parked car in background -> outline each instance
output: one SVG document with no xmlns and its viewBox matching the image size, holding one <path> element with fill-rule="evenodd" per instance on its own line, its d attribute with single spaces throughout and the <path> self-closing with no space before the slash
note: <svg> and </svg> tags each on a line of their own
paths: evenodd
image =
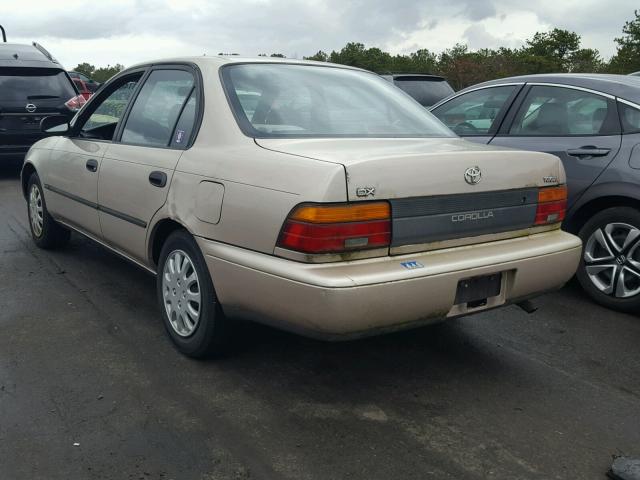
<svg viewBox="0 0 640 480">
<path fill-rule="evenodd" d="M 100 88 L 101 84 L 81 73 L 73 71 L 69 71 L 68 73 L 71 78 L 75 80 L 76 79 L 81 80 L 85 84 L 87 88 L 90 92 L 94 93 Z"/>
<path fill-rule="evenodd" d="M 40 121 L 46 116 L 58 116 L 62 122 L 68 121 L 84 103 L 85 99 L 78 94 L 73 83 L 61 65 L 39 44 L 28 45 L 0 43 L 0 161 L 7 160 L 22 159 L 32 144 L 47 135 L 40 131 Z"/>
<path fill-rule="evenodd" d="M 79 93 L 83 96 L 85 100 L 89 99 L 93 93 L 87 86 L 87 84 L 82 80 L 78 78 L 72 78 L 72 80 L 76 87 Z"/>
<path fill-rule="evenodd" d="M 72 228 L 99 242 L 157 275 L 157 297 L 167 332 L 181 352 L 195 357 L 226 348 L 230 318 L 243 317 L 323 338 L 344 338 L 403 328 L 469 314 L 515 302 L 560 287 L 575 273 L 581 250 L 580 239 L 559 229 L 566 205 L 565 175 L 560 161 L 552 155 L 475 145 L 456 137 L 422 107 L 375 74 L 343 66 L 261 58 L 253 60 L 230 57 L 197 57 L 145 63 L 125 70 L 107 82 L 72 121 L 47 132 L 59 134 L 33 145 L 21 175 L 33 240 L 43 249 L 64 245 Z"/>
<path fill-rule="evenodd" d="M 569 194 L 569 209 L 564 223 L 566 230 L 579 234 L 584 243 L 583 257 L 578 273 L 580 283 L 593 299 L 608 307 L 631 312 L 640 312 L 640 82 L 634 77 L 619 75 L 576 74 L 546 74 L 499 79 L 470 87 L 448 98 L 432 108 L 431 112 L 455 132 L 469 140 L 479 143 L 552 153 L 562 159 L 566 171 Z"/>
<path fill-rule="evenodd" d="M 394 74 L 392 75 L 380 75 L 386 80 L 394 84 L 404 91 L 425 107 L 430 107 L 455 92 L 445 78 L 437 75 L 417 74 Z"/>
</svg>

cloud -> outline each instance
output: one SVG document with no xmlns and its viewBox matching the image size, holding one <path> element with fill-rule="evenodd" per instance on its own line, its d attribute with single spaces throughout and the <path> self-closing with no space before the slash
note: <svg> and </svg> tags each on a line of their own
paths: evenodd
<svg viewBox="0 0 640 480">
<path fill-rule="evenodd" d="M 118 63 L 129 64 L 154 58 L 181 55 L 215 54 L 219 52 L 235 52 L 250 56 L 276 52 L 291 56 L 311 55 L 320 49 L 327 51 L 340 48 L 351 40 L 399 53 L 424 48 L 439 52 L 459 42 L 467 42 L 472 49 L 502 46 L 518 46 L 535 32 L 556 26 L 576 31 L 583 36 L 583 45 L 600 49 L 605 57 L 615 52 L 613 37 L 619 36 L 624 22 L 632 18 L 637 0 L 611 0 L 605 9 L 599 0 L 540 0 L 528 3 L 517 0 L 404 0 L 393 2 L 386 0 L 113 0 L 104 3 L 90 0 L 31 0 L 16 7 L 15 2 L 0 2 L 0 16 L 11 41 L 27 42 L 35 40 L 43 44 L 69 67 L 86 60 L 97 65 Z"/>
</svg>

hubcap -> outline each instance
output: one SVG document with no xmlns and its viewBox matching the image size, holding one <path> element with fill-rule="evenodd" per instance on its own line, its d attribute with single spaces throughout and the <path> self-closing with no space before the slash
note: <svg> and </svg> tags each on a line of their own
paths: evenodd
<svg viewBox="0 0 640 480">
<path fill-rule="evenodd" d="M 201 312 L 201 292 L 197 273 L 189 256 L 183 250 L 176 250 L 170 253 L 165 263 L 162 279 L 162 289 L 166 314 L 172 327 L 177 334 L 183 337 L 191 336 L 199 323 Z"/>
<path fill-rule="evenodd" d="M 33 184 L 29 194 L 29 214 L 32 231 L 36 237 L 41 237 L 43 230 L 43 205 L 41 192 L 37 185 Z"/>
<path fill-rule="evenodd" d="M 612 223 L 595 231 L 586 242 L 584 253 L 584 257 L 586 272 L 593 284 L 603 293 L 618 298 L 628 298 L 640 294 L 640 229 L 625 223 Z"/>
</svg>

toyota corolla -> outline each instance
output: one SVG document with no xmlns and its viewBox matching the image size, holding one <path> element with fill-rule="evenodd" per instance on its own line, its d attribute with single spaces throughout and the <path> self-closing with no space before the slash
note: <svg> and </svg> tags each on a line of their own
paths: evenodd
<svg viewBox="0 0 640 480">
<path fill-rule="evenodd" d="M 406 94 L 373 73 L 336 65 L 284 60 L 201 57 L 148 62 L 125 70 L 104 85 L 69 124 L 57 125 L 45 118 L 41 127 L 51 136 L 36 143 L 28 153 L 21 175 L 33 240 L 42 248 L 62 247 L 73 229 L 157 275 L 157 300 L 167 332 L 181 353 L 197 357 L 225 350 L 234 318 L 246 318 L 313 336 L 340 339 L 426 324 L 514 303 L 562 286 L 575 272 L 581 252 L 580 239 L 559 229 L 566 211 L 565 170 L 556 156 L 474 144 L 459 138 Z"/>
</svg>

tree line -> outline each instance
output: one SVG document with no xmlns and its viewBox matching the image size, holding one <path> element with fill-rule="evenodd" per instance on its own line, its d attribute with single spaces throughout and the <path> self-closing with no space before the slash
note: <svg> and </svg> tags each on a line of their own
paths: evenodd
<svg viewBox="0 0 640 480">
<path fill-rule="evenodd" d="M 423 49 L 407 54 L 391 54 L 375 47 L 367 48 L 361 43 L 351 42 L 338 51 L 333 51 L 329 54 L 322 51 L 304 59 L 349 65 L 373 71 L 380 74 L 391 73 L 421 73 L 443 75 L 457 89 L 492 79 L 518 75 L 541 73 L 606 73 L 627 74 L 640 70 L 640 11 L 636 10 L 634 14 L 635 18 L 625 23 L 620 37 L 614 39 L 617 51 L 609 61 L 604 60 L 597 49 L 583 48 L 581 36 L 575 32 L 557 28 L 547 32 L 538 32 L 519 48 L 482 49 L 472 52 L 467 45 L 459 43 L 439 54 Z"/>
<path fill-rule="evenodd" d="M 484 81 L 509 76 L 540 73 L 611 73 L 626 74 L 640 70 L 640 10 L 635 10 L 633 19 L 626 22 L 622 29 L 622 35 L 614 39 L 617 52 L 608 60 L 603 59 L 597 49 L 583 48 L 581 36 L 575 32 L 557 28 L 547 32 L 538 32 L 519 48 L 481 49 L 473 52 L 467 45 L 459 43 L 439 54 L 423 48 L 408 54 L 392 54 L 375 47 L 367 48 L 363 43 L 349 42 L 341 50 L 328 53 L 321 50 L 304 59 L 342 64 L 366 69 L 380 74 L 395 73 L 421 73 L 443 75 L 454 88 L 458 89 Z M 93 65 L 82 63 L 74 69 L 102 83 L 124 68 L 119 64 L 96 69 Z M 270 57 L 285 57 L 280 53 L 272 53 Z"/>
</svg>

